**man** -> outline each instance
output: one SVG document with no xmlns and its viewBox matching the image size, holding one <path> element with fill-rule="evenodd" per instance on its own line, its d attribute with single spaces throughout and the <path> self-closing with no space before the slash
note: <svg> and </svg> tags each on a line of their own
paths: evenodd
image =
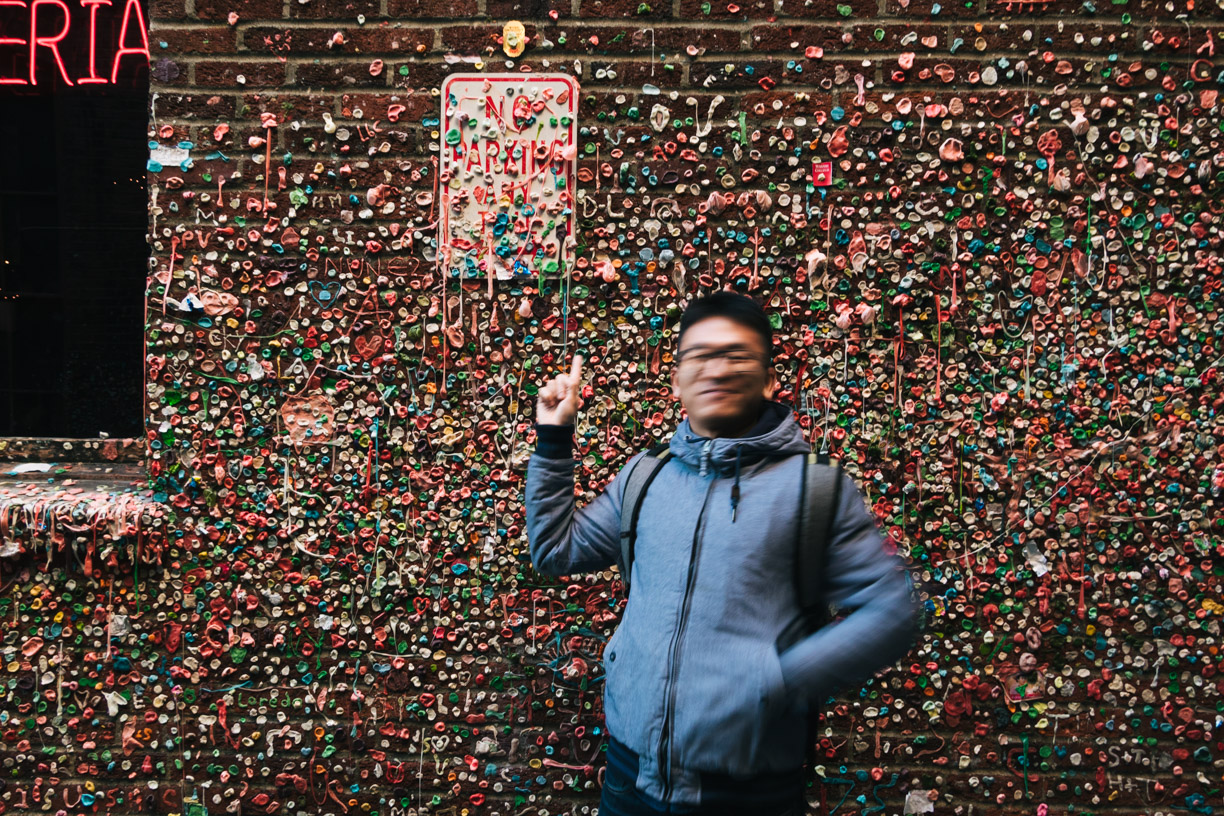
<svg viewBox="0 0 1224 816">
<path fill-rule="evenodd" d="M 860 682 L 909 651 L 919 612 L 900 558 L 886 554 L 881 535 L 856 486 L 845 474 L 828 544 L 825 586 L 832 604 L 852 612 L 779 653 L 774 642 L 799 611 L 793 579 L 801 467 L 810 448 L 789 408 L 771 400 L 777 385 L 770 359 L 773 330 L 758 304 L 736 293 L 720 292 L 692 302 L 682 316 L 672 387 L 688 415 L 669 440 L 671 454 L 644 496 L 638 521 L 629 599 L 620 625 L 605 649 L 605 716 L 610 741 L 600 816 L 671 813 L 776 815 L 801 814 L 808 711 L 839 689 Z M 572 425 L 580 402 L 581 357 L 575 357 L 571 370 L 542 386 L 537 399 L 537 449 L 529 462 L 526 495 L 528 536 L 534 566 L 545 574 L 566 575 L 620 565 L 619 533 L 625 481 L 619 474 L 591 504 L 576 512 L 573 491 Z"/>
</svg>

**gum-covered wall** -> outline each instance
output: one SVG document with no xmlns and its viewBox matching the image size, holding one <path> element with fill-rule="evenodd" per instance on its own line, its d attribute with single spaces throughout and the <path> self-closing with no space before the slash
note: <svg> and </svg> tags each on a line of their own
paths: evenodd
<svg viewBox="0 0 1224 816">
<path fill-rule="evenodd" d="M 586 814 L 597 805 L 603 757 L 601 652 L 622 608 L 614 572 L 552 581 L 529 566 L 522 497 L 537 387 L 581 351 L 589 376 L 577 428 L 579 501 L 590 500 L 633 453 L 666 438 L 681 417 L 668 389 L 679 313 L 688 298 L 729 286 L 764 302 L 776 328 L 775 370 L 814 445 L 841 457 L 928 600 L 926 634 L 904 662 L 828 703 L 810 797 L 813 813 L 1210 813 L 1221 806 L 1221 487 L 1220 297 L 1224 167 L 1218 43 L 1224 12 L 1210 0 L 711 2 L 437 0 L 152 0 L 150 18 L 151 77 L 145 427 L 154 506 L 98 539 L 69 526 L 47 547 L 32 537 L 5 550 L 0 616 L 0 806 L 5 812 Z M 525 133 L 573 105 L 576 140 L 450 172 L 445 163 L 497 114 Z M 451 73 L 519 73 L 526 99 L 449 128 L 441 88 Z M 529 77 L 565 73 L 579 84 L 573 99 L 530 97 Z M 472 204 L 474 195 L 489 218 L 440 235 L 441 208 Z M 532 182 L 490 192 L 490 177 Z"/>
</svg>

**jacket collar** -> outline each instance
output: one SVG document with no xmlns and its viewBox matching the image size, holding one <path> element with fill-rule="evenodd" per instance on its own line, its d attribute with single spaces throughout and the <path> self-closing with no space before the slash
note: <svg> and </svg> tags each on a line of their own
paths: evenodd
<svg viewBox="0 0 1224 816">
<path fill-rule="evenodd" d="M 757 424 L 744 436 L 732 438 L 707 438 L 696 435 L 687 419 L 682 421 L 668 443 L 672 454 L 682 462 L 704 474 L 712 471 L 720 475 L 729 475 L 734 472 L 737 453 L 745 464 L 766 458 L 783 457 L 811 451 L 789 405 L 774 401 L 765 401 Z"/>
</svg>

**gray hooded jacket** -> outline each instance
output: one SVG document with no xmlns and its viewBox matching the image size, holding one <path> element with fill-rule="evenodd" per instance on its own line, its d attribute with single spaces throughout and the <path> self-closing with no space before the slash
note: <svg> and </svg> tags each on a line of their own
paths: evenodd
<svg viewBox="0 0 1224 816">
<path fill-rule="evenodd" d="M 881 534 L 856 485 L 845 474 L 829 546 L 826 585 L 834 605 L 855 610 L 778 655 L 774 642 L 799 611 L 792 579 L 801 466 L 810 448 L 788 407 L 771 401 L 757 426 L 746 437 L 706 439 L 695 435 L 686 419 L 669 440 L 672 455 L 646 493 L 639 517 L 630 597 L 621 622 L 605 649 L 605 717 L 609 733 L 640 756 L 637 789 L 661 801 L 700 804 L 700 771 L 738 776 L 790 771 L 802 765 L 807 747 L 806 712 L 838 690 L 861 682 L 908 651 L 916 632 L 918 607 L 900 557 L 886 554 Z M 540 426 L 540 445 L 529 461 L 525 498 L 531 558 L 538 571 L 555 576 L 600 570 L 620 561 L 619 532 L 625 480 L 618 475 L 586 508 L 575 510 L 572 454 L 566 454 L 571 427 L 565 426 L 565 446 L 557 444 L 559 427 Z M 738 507 L 733 506 L 733 485 L 740 485 Z"/>
</svg>

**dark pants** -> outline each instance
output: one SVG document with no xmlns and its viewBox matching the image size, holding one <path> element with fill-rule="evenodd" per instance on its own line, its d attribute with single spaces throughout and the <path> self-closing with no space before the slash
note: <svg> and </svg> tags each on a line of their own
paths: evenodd
<svg viewBox="0 0 1224 816">
<path fill-rule="evenodd" d="M 660 816 L 664 814 L 682 814 L 686 816 L 802 816 L 805 809 L 802 804 L 805 777 L 801 769 L 793 773 L 764 775 L 748 780 L 738 780 L 715 774 L 702 774 L 702 802 L 698 805 L 667 805 L 644 795 L 635 786 L 638 770 L 638 759 L 636 754 L 614 739 L 610 739 L 600 807 L 600 816 Z"/>
</svg>

